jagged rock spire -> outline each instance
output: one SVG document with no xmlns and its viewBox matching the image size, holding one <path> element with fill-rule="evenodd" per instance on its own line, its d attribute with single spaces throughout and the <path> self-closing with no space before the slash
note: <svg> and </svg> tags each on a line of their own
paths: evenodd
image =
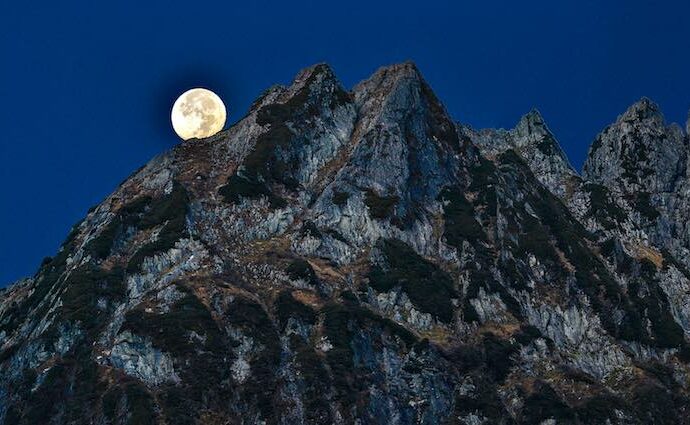
<svg viewBox="0 0 690 425">
<path fill-rule="evenodd" d="M 512 149 L 524 160 L 541 183 L 558 196 L 562 198 L 566 196 L 569 182 L 577 177 L 577 173 L 570 164 L 565 154 L 546 124 L 540 112 L 535 108 L 521 118 L 516 127 L 508 131 L 491 129 L 475 131 L 466 126 L 461 126 L 464 132 L 480 149 L 486 155 L 491 157 Z"/>
<path fill-rule="evenodd" d="M 643 98 L 628 108 L 614 123 L 599 134 L 590 148 L 582 173 L 586 179 L 609 186 L 616 185 L 629 192 L 644 190 L 650 192 L 667 192 L 672 190 L 680 175 L 684 173 L 685 161 L 687 154 L 682 131 L 677 125 L 667 126 L 658 106 L 647 98 Z"/>
</svg>

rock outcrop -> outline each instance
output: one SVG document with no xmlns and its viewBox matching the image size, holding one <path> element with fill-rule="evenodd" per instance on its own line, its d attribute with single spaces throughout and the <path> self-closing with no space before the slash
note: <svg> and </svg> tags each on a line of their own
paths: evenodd
<svg viewBox="0 0 690 425">
<path fill-rule="evenodd" d="M 549 129 L 540 113 L 536 109 L 523 116 L 515 128 L 509 131 L 489 129 L 475 131 L 468 127 L 460 124 L 461 131 L 469 137 L 488 159 L 508 150 L 516 152 L 528 165 L 537 179 L 553 193 L 562 198 L 569 197 L 572 191 L 572 186 L 578 183 L 577 173 L 570 164 L 567 158 Z"/>
<path fill-rule="evenodd" d="M 690 407 L 690 293 L 687 166 L 688 138 L 678 126 L 666 126 L 655 104 L 643 98 L 596 138 L 581 177 L 572 167 L 539 113 L 533 110 L 512 130 L 476 130 L 453 121 L 412 62 L 383 68 L 348 92 L 327 65 L 319 64 L 301 71 L 289 87 L 273 86 L 254 102 L 248 114 L 226 131 L 207 139 L 187 141 L 156 158 L 129 178 L 73 228 L 57 255 L 45 260 L 35 275 L 0 292 L 0 424 L 346 424 L 683 423 Z"/>
</svg>

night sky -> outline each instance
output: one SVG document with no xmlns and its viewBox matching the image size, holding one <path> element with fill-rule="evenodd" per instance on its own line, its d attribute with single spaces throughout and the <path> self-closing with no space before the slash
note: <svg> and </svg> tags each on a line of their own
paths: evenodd
<svg viewBox="0 0 690 425">
<path fill-rule="evenodd" d="M 129 175 L 155 155 L 178 143 L 169 123 L 169 108 L 179 93 L 196 85 L 214 89 L 227 103 L 230 124 L 243 117 L 252 101 L 273 83 L 289 83 L 298 70 L 317 62 L 329 62 L 346 88 L 367 77 L 380 66 L 413 59 L 454 118 L 475 127 L 512 127 L 530 108 L 538 107 L 576 168 L 580 168 L 589 145 L 597 133 L 643 95 L 659 103 L 668 121 L 685 122 L 690 103 L 690 1 L 435 1 L 260 2 L 148 1 L 136 2 L 38 2 L 5 1 L 0 9 L 0 178 L 0 286 L 34 273 L 43 257 L 54 254 L 71 226 Z"/>
</svg>

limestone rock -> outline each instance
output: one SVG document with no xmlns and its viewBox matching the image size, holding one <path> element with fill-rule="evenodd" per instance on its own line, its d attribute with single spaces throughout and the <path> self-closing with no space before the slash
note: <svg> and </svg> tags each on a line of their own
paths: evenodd
<svg viewBox="0 0 690 425">
<path fill-rule="evenodd" d="M 155 158 L 130 177 L 74 227 L 55 256 L 44 261 L 35 275 L 0 291 L 0 423 L 102 424 L 145 423 L 346 424 L 681 423 L 690 405 L 690 271 L 688 138 L 678 126 L 665 124 L 657 106 L 643 98 L 596 138 L 581 176 L 573 169 L 541 115 L 534 109 L 511 130 L 477 130 L 453 121 L 415 65 L 410 62 L 383 67 L 351 90 L 344 89 L 328 64 L 318 64 L 299 72 L 289 86 L 271 86 L 233 127 L 207 139 L 186 141 Z"/>
</svg>

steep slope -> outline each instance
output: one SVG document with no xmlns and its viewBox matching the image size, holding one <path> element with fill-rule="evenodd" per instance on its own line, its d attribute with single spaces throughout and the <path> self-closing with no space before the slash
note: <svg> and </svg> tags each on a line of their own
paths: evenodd
<svg viewBox="0 0 690 425">
<path fill-rule="evenodd" d="M 541 164 L 563 164 L 563 156 L 557 148 L 546 159 L 534 160 L 544 156 L 537 143 L 521 144 L 515 142 L 515 136 L 504 139 L 497 138 L 492 146 L 479 138 L 477 134 L 490 134 L 493 130 L 472 133 L 472 139 L 486 155 L 491 155 L 498 149 L 513 149 L 525 160 L 536 175 L 543 174 L 545 168 L 550 170 L 540 179 L 548 187 L 550 182 L 559 188 L 568 188 L 567 191 L 551 190 L 564 202 L 600 245 L 605 258 L 616 271 L 633 300 L 648 298 L 642 305 L 654 302 L 657 318 L 648 317 L 648 326 L 662 327 L 660 318 L 673 316 L 676 322 L 686 331 L 690 312 L 687 300 L 689 274 L 684 259 L 685 246 L 682 234 L 675 229 L 685 224 L 686 209 L 684 205 L 686 179 L 685 164 L 687 146 L 686 137 L 677 125 L 667 126 L 657 106 L 645 98 L 631 107 L 599 136 L 590 149 L 583 178 L 576 175 L 574 171 L 563 173 L 558 166 L 545 167 Z M 659 268 L 654 277 L 646 276 L 647 285 L 640 286 L 632 281 L 638 278 L 620 267 L 621 255 L 655 263 Z M 543 132 L 538 128 L 527 132 L 527 139 L 536 140 L 543 138 Z M 499 130 L 502 134 L 515 134 L 517 130 L 506 132 Z M 613 247 L 618 254 L 611 256 Z M 677 336 L 684 334 L 676 329 Z"/>
<path fill-rule="evenodd" d="M 467 126 L 460 124 L 462 132 L 468 136 L 482 152 L 486 156 L 491 158 L 510 149 L 516 152 L 527 164 L 540 182 L 553 193 L 562 198 L 567 198 L 573 193 L 572 185 L 577 184 L 579 180 L 577 173 L 572 167 L 538 110 L 532 110 L 528 115 L 523 116 L 515 128 L 509 131 L 501 130 L 487 129 L 476 131 Z"/>
<path fill-rule="evenodd" d="M 683 188 L 687 180 L 687 160 L 688 142 L 681 128 L 675 124 L 667 126 L 657 105 L 647 99 L 643 99 L 630 107 L 615 123 L 608 127 L 599 135 L 591 146 L 587 160 L 584 165 L 583 177 L 590 181 L 606 186 L 618 198 L 636 213 L 633 217 L 636 227 L 645 231 L 653 244 L 669 249 L 679 239 L 686 239 L 677 228 L 679 220 L 672 218 L 678 202 L 682 203 Z M 677 249 L 673 249 L 676 255 L 682 253 Z"/>
<path fill-rule="evenodd" d="M 56 256 L 44 262 L 34 277 L 15 284 L 0 295 L 0 420 L 5 424 L 62 423 L 130 424 L 323 423 L 466 423 L 537 423 L 550 419 L 563 423 L 681 423 L 688 407 L 687 293 L 668 291 L 690 286 L 685 268 L 650 245 L 636 245 L 625 228 L 639 224 L 623 209 L 618 221 L 593 201 L 616 202 L 610 181 L 584 181 L 570 166 L 539 114 L 530 112 L 513 131 L 476 131 L 454 124 L 413 63 L 384 67 L 349 92 L 342 88 L 330 68 L 322 63 L 301 71 L 289 87 L 271 87 L 252 106 L 247 116 L 223 133 L 207 139 L 186 141 L 143 167 L 76 225 Z M 603 199 L 596 198 L 593 183 L 608 189 Z"/>
</svg>

